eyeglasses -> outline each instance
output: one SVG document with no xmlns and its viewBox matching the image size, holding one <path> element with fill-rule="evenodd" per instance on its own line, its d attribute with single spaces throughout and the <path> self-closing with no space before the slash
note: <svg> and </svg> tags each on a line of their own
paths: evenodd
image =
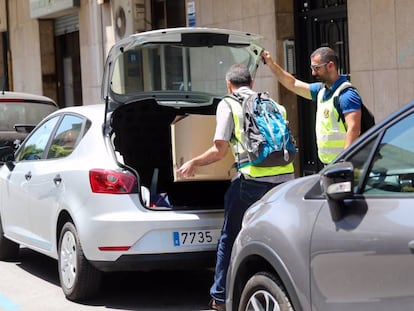
<svg viewBox="0 0 414 311">
<path fill-rule="evenodd" d="M 317 71 L 322 67 L 327 65 L 329 63 L 326 63 L 328 62 L 324 63 L 316 65 L 311 65 L 310 68 L 312 71 Z"/>
</svg>

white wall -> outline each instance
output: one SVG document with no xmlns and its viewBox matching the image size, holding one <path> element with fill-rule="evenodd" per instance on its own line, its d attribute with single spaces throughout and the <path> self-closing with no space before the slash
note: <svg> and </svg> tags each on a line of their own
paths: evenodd
<svg viewBox="0 0 414 311">
<path fill-rule="evenodd" d="M 104 64 L 106 56 L 106 52 L 105 45 L 108 39 L 108 34 L 104 31 L 108 28 L 105 22 L 109 20 L 107 17 L 108 11 L 110 14 L 110 8 L 109 4 L 99 5 L 95 1 L 81 0 L 81 8 L 79 12 L 79 28 L 81 68 L 82 78 L 82 85 L 83 105 L 95 104 L 100 102 L 101 86 Z M 109 40 L 114 37 L 112 31 L 112 38 L 109 32 Z"/>
<path fill-rule="evenodd" d="M 358 88 L 367 106 L 371 107 L 378 121 L 382 119 L 395 110 L 414 99 L 414 31 L 414 21 L 412 17 L 414 12 L 414 1 L 410 0 L 348 0 L 348 7 L 351 77 L 352 81 Z"/>
<path fill-rule="evenodd" d="M 9 1 L 9 18 L 10 42 L 12 73 L 12 80 L 11 90 L 32 93 L 42 95 L 42 86 L 41 59 L 39 41 L 39 25 L 37 20 L 30 18 L 29 1 Z"/>
</svg>

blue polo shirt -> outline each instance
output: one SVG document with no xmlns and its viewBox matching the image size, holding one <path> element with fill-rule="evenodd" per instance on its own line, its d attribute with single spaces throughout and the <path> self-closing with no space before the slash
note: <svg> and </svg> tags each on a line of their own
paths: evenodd
<svg viewBox="0 0 414 311">
<path fill-rule="evenodd" d="M 341 108 L 344 114 L 357 110 L 361 110 L 361 106 L 362 100 L 360 96 L 357 91 L 353 88 L 347 88 L 343 90 L 339 96 L 339 100 Z M 325 87 L 324 100 L 330 99 L 338 86 L 344 82 L 348 81 L 345 75 L 341 75 L 334 83 L 331 88 L 326 87 L 324 83 L 319 82 L 311 83 L 310 86 L 310 92 L 312 97 L 312 101 L 317 102 L 317 95 L 319 91 L 322 87 Z"/>
</svg>

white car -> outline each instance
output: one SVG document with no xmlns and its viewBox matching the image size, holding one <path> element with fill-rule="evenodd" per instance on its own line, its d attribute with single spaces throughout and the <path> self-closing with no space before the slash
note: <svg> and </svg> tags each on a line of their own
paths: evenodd
<svg viewBox="0 0 414 311">
<path fill-rule="evenodd" d="M 223 221 L 223 198 L 230 179 L 215 178 L 177 182 L 174 174 L 172 132 L 172 122 L 190 114 L 214 116 L 217 104 L 226 91 L 224 78 L 226 70 L 234 63 L 246 63 L 254 74 L 259 63 L 261 48 L 256 43 L 260 36 L 227 30 L 199 28 L 178 28 L 136 34 L 116 44 L 110 52 L 106 65 L 102 93 L 105 104 L 65 108 L 51 114 L 38 125 L 15 153 L 13 161 L 7 161 L 0 169 L 0 259 L 8 259 L 16 256 L 21 245 L 57 259 L 61 286 L 67 298 L 76 301 L 85 299 L 97 293 L 102 273 L 106 271 L 166 269 L 209 267 L 214 265 L 216 247 Z"/>
</svg>

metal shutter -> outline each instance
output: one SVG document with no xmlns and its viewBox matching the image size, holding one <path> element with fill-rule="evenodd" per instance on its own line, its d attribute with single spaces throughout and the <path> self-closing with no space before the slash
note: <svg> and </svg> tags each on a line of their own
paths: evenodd
<svg viewBox="0 0 414 311">
<path fill-rule="evenodd" d="M 60 17 L 55 19 L 55 36 L 59 36 L 68 33 L 79 31 L 79 17 L 77 13 L 76 14 L 68 15 Z"/>
</svg>

